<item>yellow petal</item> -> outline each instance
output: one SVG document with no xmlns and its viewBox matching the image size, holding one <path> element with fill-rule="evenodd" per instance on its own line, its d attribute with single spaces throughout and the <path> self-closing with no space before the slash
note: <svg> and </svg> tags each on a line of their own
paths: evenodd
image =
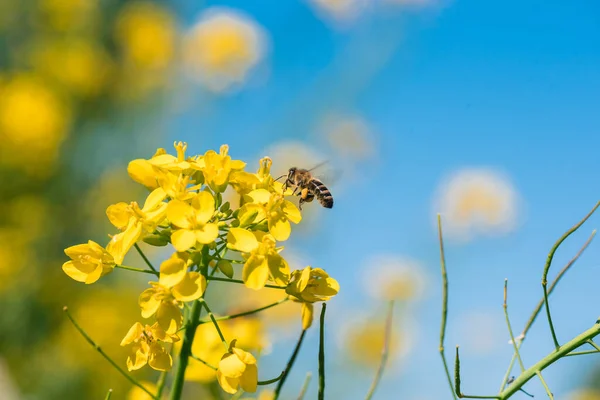
<svg viewBox="0 0 600 400">
<path fill-rule="evenodd" d="M 277 241 L 284 241 L 288 239 L 291 233 L 291 225 L 287 219 L 282 213 L 278 213 L 277 215 L 268 219 L 268 227 L 269 231 Z"/>
<path fill-rule="evenodd" d="M 258 203 L 264 204 L 268 203 L 271 197 L 271 193 L 268 190 L 264 189 L 256 189 L 247 194 L 251 198 L 253 202 Z"/>
<path fill-rule="evenodd" d="M 129 209 L 129 204 L 122 202 L 109 206 L 106 211 L 107 216 L 112 224 L 120 230 L 124 230 L 127 226 L 132 215 Z"/>
<path fill-rule="evenodd" d="M 131 348 L 131 352 L 127 359 L 127 366 L 129 371 L 136 370 L 141 368 L 146 364 L 148 359 L 148 355 L 144 348 L 144 346 L 140 345 L 135 345 Z"/>
<path fill-rule="evenodd" d="M 258 379 L 258 369 L 255 363 L 247 366 L 247 368 L 239 379 L 239 383 L 241 388 L 246 392 L 252 393 L 256 392 Z"/>
<path fill-rule="evenodd" d="M 242 375 L 246 368 L 246 364 L 245 364 L 234 354 L 230 353 L 226 353 L 220 361 L 218 367 L 218 369 L 224 376 L 232 378 L 238 378 Z"/>
<path fill-rule="evenodd" d="M 147 160 L 141 159 L 137 159 L 130 162 L 127 169 L 129 176 L 135 181 L 145 186 L 149 189 L 152 190 L 158 187 L 157 177 L 158 173 L 152 165 Z"/>
<path fill-rule="evenodd" d="M 161 303 L 155 296 L 156 292 L 155 288 L 148 288 L 141 293 L 139 297 L 138 302 L 142 310 L 141 314 L 143 318 L 148 318 L 156 313 Z"/>
<path fill-rule="evenodd" d="M 251 232 L 241 228 L 231 228 L 228 233 L 227 238 L 228 243 L 228 247 L 232 249 L 244 252 L 250 252 L 258 247 L 258 242 L 254 234 Z"/>
<path fill-rule="evenodd" d="M 300 277 L 298 281 L 298 288 L 299 292 L 303 292 L 306 288 L 310 280 L 311 270 L 311 268 L 312 267 L 308 266 L 303 269 Z"/>
<path fill-rule="evenodd" d="M 157 188 L 150 193 L 146 199 L 143 207 L 143 211 L 147 212 L 160 206 L 163 201 L 167 196 L 165 192 L 162 188 Z"/>
<path fill-rule="evenodd" d="M 304 303 L 303 301 L 301 311 L 302 324 L 302 328 L 305 330 L 309 328 L 312 324 L 313 321 L 314 307 L 313 303 Z"/>
<path fill-rule="evenodd" d="M 155 370 L 164 371 L 171 369 L 172 365 L 172 359 L 170 355 L 166 351 L 163 346 L 155 342 L 150 347 L 150 356 L 148 361 L 148 365 Z"/>
<path fill-rule="evenodd" d="M 195 229 L 194 231 L 196 239 L 199 243 L 206 244 L 211 243 L 217 239 L 219 231 L 217 224 L 209 223 L 200 228 Z"/>
<path fill-rule="evenodd" d="M 242 278 L 246 286 L 247 287 L 256 290 L 262 289 L 264 287 L 269 276 L 269 270 L 266 258 L 263 256 L 257 256 L 253 255 L 245 262 L 242 273 Z"/>
<path fill-rule="evenodd" d="M 287 285 L 289 281 L 290 275 L 290 270 L 288 264 L 285 259 L 278 254 L 271 254 L 267 256 L 267 258 L 270 275 L 272 279 L 276 284 L 281 285 Z"/>
<path fill-rule="evenodd" d="M 95 282 L 101 277 L 103 273 L 103 269 L 101 265 L 97 265 L 95 269 L 86 277 L 85 282 L 87 284 L 91 284 Z"/>
<path fill-rule="evenodd" d="M 235 394 L 239 385 L 239 378 L 230 378 L 224 375 L 223 374 L 220 370 L 217 370 L 217 379 L 219 383 L 219 384 L 224 391 L 231 394 Z"/>
<path fill-rule="evenodd" d="M 62 268 L 65 273 L 70 277 L 76 281 L 81 282 L 85 282 L 88 276 L 94 269 L 94 265 L 90 264 L 83 264 L 79 262 L 75 263 L 72 261 L 68 261 L 63 264 Z"/>
<path fill-rule="evenodd" d="M 140 337 L 143 333 L 143 327 L 141 323 L 137 322 L 129 329 L 129 331 L 128 332 L 123 339 L 120 344 L 121 346 L 125 346 L 133 342 Z"/>
<path fill-rule="evenodd" d="M 191 203 L 196 213 L 196 223 L 200 224 L 204 224 L 209 221 L 212 217 L 215 211 L 215 201 L 212 195 L 207 191 L 201 191 L 193 198 Z"/>
<path fill-rule="evenodd" d="M 302 216 L 299 210 L 294 204 L 287 200 L 284 200 L 281 206 L 282 211 L 283 211 L 286 216 L 291 222 L 298 223 L 302 220 Z"/>
<path fill-rule="evenodd" d="M 238 213 L 238 218 L 240 222 L 240 226 L 244 227 L 253 223 L 261 221 L 265 219 L 266 217 L 265 207 L 259 204 L 252 203 L 248 203 L 241 207 Z"/>
<path fill-rule="evenodd" d="M 256 359 L 252 354 L 241 349 L 236 347 L 232 347 L 231 351 L 240 359 L 240 361 L 247 365 L 252 364 L 256 364 Z"/>
<path fill-rule="evenodd" d="M 190 221 L 194 214 L 194 210 L 191 206 L 184 202 L 180 200 L 172 200 L 168 203 L 167 210 L 167 217 L 169 221 L 178 227 L 186 229 L 192 226 Z"/>
<path fill-rule="evenodd" d="M 182 322 L 182 317 L 181 310 L 175 305 L 171 303 L 162 302 L 159 307 L 156 313 L 156 319 L 161 328 L 168 334 L 175 334 L 181 326 Z"/>
<path fill-rule="evenodd" d="M 184 279 L 187 270 L 186 263 L 182 258 L 176 257 L 176 253 L 175 256 L 168 259 L 161 263 L 160 268 L 160 274 L 159 283 L 163 286 L 168 287 L 172 287 L 180 282 Z"/>
<path fill-rule="evenodd" d="M 189 230 L 185 229 L 181 229 L 174 232 L 171 236 L 171 241 L 174 247 L 178 252 L 182 252 L 186 251 L 195 245 L 197 240 L 194 231 Z"/>
<path fill-rule="evenodd" d="M 180 301 L 187 302 L 195 300 L 201 297 L 205 290 L 207 282 L 205 277 L 201 274 L 197 272 L 190 272 L 185 275 L 183 280 L 174 287 L 173 286 L 172 292 L 175 298 Z"/>
</svg>

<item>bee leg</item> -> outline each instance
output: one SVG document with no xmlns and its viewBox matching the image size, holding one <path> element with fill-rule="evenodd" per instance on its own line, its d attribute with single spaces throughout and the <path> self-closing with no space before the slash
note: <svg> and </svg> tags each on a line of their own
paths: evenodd
<svg viewBox="0 0 600 400">
<path fill-rule="evenodd" d="M 301 198 L 300 197 L 299 204 L 299 209 L 301 212 L 302 208 L 302 204 L 304 203 L 304 200 Z"/>
</svg>

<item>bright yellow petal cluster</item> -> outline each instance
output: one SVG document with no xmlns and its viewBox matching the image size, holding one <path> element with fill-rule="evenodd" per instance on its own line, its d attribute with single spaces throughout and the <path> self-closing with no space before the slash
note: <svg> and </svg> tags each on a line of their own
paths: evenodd
<svg viewBox="0 0 600 400">
<path fill-rule="evenodd" d="M 90 240 L 87 244 L 82 244 L 69 247 L 65 251 L 66 255 L 72 259 L 64 263 L 62 268 L 65 273 L 74 280 L 88 284 L 96 282 L 100 277 L 112 272 L 115 266 L 115 259 L 111 253 L 95 242 Z"/>
<path fill-rule="evenodd" d="M 171 236 L 172 243 L 176 250 L 181 252 L 188 250 L 196 245 L 196 243 L 205 244 L 209 244 L 216 240 L 219 234 L 218 224 L 209 222 L 215 212 L 215 200 L 211 193 L 207 191 L 200 192 L 191 199 L 191 204 L 180 200 L 173 200 L 168 204 L 167 211 L 167 218 L 177 229 Z"/>
<path fill-rule="evenodd" d="M 129 371 L 140 369 L 147 364 L 153 369 L 163 371 L 169 370 L 172 366 L 172 359 L 170 355 L 163 346 L 163 343 L 172 343 L 179 340 L 178 336 L 170 335 L 161 329 L 157 322 L 151 326 L 147 325 L 143 326 L 140 322 L 136 322 L 130 329 L 121 342 L 121 346 L 125 346 L 130 345 L 130 354 L 127 360 L 127 366 Z"/>
<path fill-rule="evenodd" d="M 246 392 L 252 393 L 256 391 L 258 380 L 258 369 L 256 363 L 256 358 L 251 354 L 234 346 L 237 340 L 233 340 L 229 347 L 229 351 L 224 354 L 218 366 L 217 373 L 217 378 L 220 385 L 224 391 L 231 394 L 235 394 L 240 386 Z"/>
<path fill-rule="evenodd" d="M 246 164 L 239 160 L 233 160 L 228 154 L 229 149 L 227 145 L 222 145 L 219 154 L 212 150 L 207 151 L 202 158 L 197 161 L 203 173 L 205 182 L 214 192 L 219 193 L 223 192 L 229 183 L 230 176 L 233 172 L 242 171 Z"/>
</svg>

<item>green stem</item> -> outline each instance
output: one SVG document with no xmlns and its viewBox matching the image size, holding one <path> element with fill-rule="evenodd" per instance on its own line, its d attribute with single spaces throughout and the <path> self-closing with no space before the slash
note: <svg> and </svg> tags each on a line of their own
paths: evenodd
<svg viewBox="0 0 600 400">
<path fill-rule="evenodd" d="M 157 389 L 156 396 L 157 400 L 162 398 L 162 393 L 163 393 L 166 382 L 166 378 L 168 373 L 168 371 L 162 371 L 157 382 Z"/>
<path fill-rule="evenodd" d="M 158 272 L 154 267 L 150 261 L 145 255 L 137 243 L 135 243 L 134 246 L 137 251 L 151 270 L 155 272 Z"/>
<path fill-rule="evenodd" d="M 293 352 L 288 362 L 284 371 L 285 372 L 282 378 L 279 382 L 276 388 L 274 393 L 273 400 L 277 400 L 279 397 L 282 388 L 291 370 L 301 347 L 306 331 L 307 330 L 302 330 L 301 334 L 297 342 Z"/>
<path fill-rule="evenodd" d="M 440 331 L 439 351 L 441 356 L 449 387 L 454 399 L 457 399 L 453 386 L 451 377 L 445 355 L 444 343 L 447 320 L 448 289 L 448 283 L 446 265 L 443 241 L 441 215 L 437 213 L 438 234 L 440 253 L 440 258 L 442 281 L 442 315 Z"/>
<path fill-rule="evenodd" d="M 325 380 L 325 361 L 324 338 L 325 315 L 326 311 L 326 303 L 323 303 L 320 317 L 319 356 L 319 366 L 318 370 L 319 374 L 319 379 L 318 400 L 324 400 Z"/>
<path fill-rule="evenodd" d="M 544 302 L 548 321 L 556 351 L 559 351 L 560 347 L 555 332 L 548 301 L 547 280 L 548 272 L 554 255 L 558 248 L 564 240 L 578 229 L 595 211 L 600 205 L 600 200 L 585 217 L 570 229 L 562 235 L 552 248 L 547 258 L 542 277 L 542 284 L 544 295 Z"/>
<path fill-rule="evenodd" d="M 285 302 L 290 299 L 287 297 L 278 301 L 256 309 L 227 316 L 217 317 L 214 319 L 217 321 L 224 321 L 233 319 L 254 314 L 259 312 L 276 306 Z M 199 321 L 199 325 L 211 322 L 213 320 L 209 319 L 204 319 Z"/>
<path fill-rule="evenodd" d="M 121 265 L 115 265 L 116 268 L 124 269 L 129 271 L 145 273 L 152 274 L 158 276 L 159 276 L 159 273 L 156 271 L 151 270 L 143 269 L 132 267 Z"/>
<path fill-rule="evenodd" d="M 591 354 L 595 354 L 600 353 L 600 351 L 596 350 L 590 350 L 588 351 L 572 352 L 568 354 L 565 355 L 565 357 L 572 356 L 586 355 Z"/>
<path fill-rule="evenodd" d="M 201 303 L 196 299 L 193 303 L 192 308 L 189 314 L 189 323 L 185 330 L 182 346 L 180 351 L 178 363 L 170 395 L 170 400 L 178 400 L 181 398 L 184 382 L 185 372 L 188 364 L 192 346 L 194 339 L 197 323 L 199 319 L 201 308 Z"/>
<path fill-rule="evenodd" d="M 387 362 L 388 357 L 389 353 L 389 344 L 391 333 L 394 301 L 392 300 L 389 304 L 388 312 L 386 320 L 384 335 L 384 342 L 382 350 L 381 358 L 379 366 L 377 372 L 365 399 L 370 400 L 372 397 L 380 381 Z"/>
<path fill-rule="evenodd" d="M 513 347 L 519 361 L 521 372 L 525 370 L 524 364 L 522 360 L 521 356 L 519 352 L 518 346 L 515 340 L 510 322 L 507 306 L 507 289 L 508 279 L 505 279 L 504 286 L 504 300 L 503 307 L 507 326 Z"/>
<path fill-rule="evenodd" d="M 485 396 L 469 395 L 463 394 L 461 390 L 460 367 L 459 346 L 456 346 L 455 363 L 455 375 L 454 390 L 456 394 L 459 398 L 463 398 L 486 399 L 499 399 L 499 396 Z"/>
<path fill-rule="evenodd" d="M 590 339 L 590 340 L 587 341 L 588 345 L 589 344 L 597 350 L 600 351 L 600 346 L 597 345 L 594 341 Z"/>
<path fill-rule="evenodd" d="M 227 278 L 213 277 L 210 276 L 206 279 L 209 280 L 219 281 L 231 283 L 244 284 L 243 280 L 231 279 Z M 288 287 L 284 286 L 280 286 L 267 284 L 264 286 L 267 288 L 281 289 L 285 289 Z"/>
<path fill-rule="evenodd" d="M 309 372 L 308 372 L 305 378 L 303 385 L 299 394 L 297 400 L 303 400 L 311 380 L 312 376 L 313 375 Z"/>
<path fill-rule="evenodd" d="M 536 374 L 539 378 L 542 384 L 545 389 L 548 396 L 549 396 L 550 400 L 554 400 L 554 397 L 547 384 L 540 371 L 536 371 Z"/>
<path fill-rule="evenodd" d="M 281 380 L 284 376 L 286 372 L 285 370 L 283 371 L 282 371 L 280 375 L 275 378 L 269 380 L 259 381 L 258 380 L 257 385 L 261 385 L 262 386 L 271 384 Z"/>
<path fill-rule="evenodd" d="M 110 399 L 112 395 L 112 391 L 113 393 L 112 389 L 109 389 L 105 397 L 105 400 L 110 400 Z"/>
<path fill-rule="evenodd" d="M 201 362 L 201 363 L 210 368 L 216 371 L 218 368 L 215 366 L 202 359 L 198 357 L 193 354 L 190 354 L 190 357 L 197 361 Z"/>
<path fill-rule="evenodd" d="M 223 334 L 214 316 L 207 303 L 204 299 L 200 299 L 201 304 L 203 305 L 207 312 L 211 321 L 212 321 L 218 333 L 221 340 L 227 349 L 230 347 L 225 339 Z"/>
<path fill-rule="evenodd" d="M 568 342 L 562 345 L 558 351 L 553 351 L 534 365 L 526 370 L 513 382 L 504 390 L 500 394 L 500 399 L 507 399 L 519 390 L 527 382 L 534 376 L 558 360 L 584 344 L 589 340 L 600 334 L 600 319 L 593 326 Z"/>
<path fill-rule="evenodd" d="M 156 399 L 153 393 L 146 388 L 133 377 L 123 370 L 111 357 L 107 355 L 99 345 L 94 342 L 91 338 L 76 321 L 69 311 L 67 306 L 64 306 L 63 309 L 67 316 L 74 326 L 89 344 L 94 348 L 120 373 L 128 380 L 134 385 L 138 387 L 148 394 L 152 399 Z"/>
</svg>

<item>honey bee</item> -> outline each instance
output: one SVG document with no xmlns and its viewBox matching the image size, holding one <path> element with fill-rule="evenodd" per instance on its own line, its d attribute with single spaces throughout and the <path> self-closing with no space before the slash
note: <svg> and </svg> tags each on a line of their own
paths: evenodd
<svg viewBox="0 0 600 400">
<path fill-rule="evenodd" d="M 310 170 L 293 167 L 289 169 L 288 174 L 283 186 L 284 193 L 288 187 L 295 187 L 292 195 L 296 194 L 300 196 L 299 205 L 299 209 L 302 210 L 302 204 L 305 203 L 312 202 L 315 197 L 324 208 L 333 208 L 333 198 L 328 188 L 318 179 L 311 174 Z"/>
</svg>

